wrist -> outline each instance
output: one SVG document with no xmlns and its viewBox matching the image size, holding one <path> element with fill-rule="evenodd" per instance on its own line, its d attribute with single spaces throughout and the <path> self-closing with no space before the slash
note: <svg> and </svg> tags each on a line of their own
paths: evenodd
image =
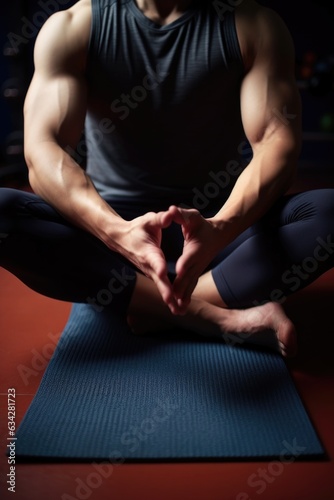
<svg viewBox="0 0 334 500">
<path fill-rule="evenodd" d="M 119 252 L 122 247 L 122 241 L 125 235 L 128 231 L 129 222 L 113 212 L 108 212 L 110 213 L 104 215 L 103 219 L 99 225 L 99 232 L 98 236 L 100 240 L 102 240 L 109 249 Z"/>
<path fill-rule="evenodd" d="M 230 243 L 231 243 L 238 234 L 234 227 L 236 226 L 233 221 L 225 219 L 221 214 L 219 215 L 217 215 L 209 219 L 208 219 L 215 231 L 217 235 L 217 239 L 220 243 L 219 251 L 226 247 Z"/>
</svg>

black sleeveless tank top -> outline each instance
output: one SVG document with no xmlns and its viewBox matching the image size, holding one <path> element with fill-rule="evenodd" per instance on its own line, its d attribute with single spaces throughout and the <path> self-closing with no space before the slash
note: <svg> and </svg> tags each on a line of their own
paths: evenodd
<svg viewBox="0 0 334 500">
<path fill-rule="evenodd" d="M 88 110 L 86 119 L 87 171 L 102 197 L 112 202 L 123 200 L 127 203 L 149 203 L 152 209 L 173 203 L 197 208 L 204 211 L 220 208 L 231 190 L 242 167 L 242 154 L 245 146 L 239 101 L 241 80 L 244 72 L 236 31 L 233 12 L 223 18 L 219 16 L 211 1 L 195 0 L 184 14 L 175 21 L 165 26 L 158 25 L 146 17 L 138 8 L 135 0 L 92 0 L 92 22 L 87 71 L 89 86 Z"/>
</svg>

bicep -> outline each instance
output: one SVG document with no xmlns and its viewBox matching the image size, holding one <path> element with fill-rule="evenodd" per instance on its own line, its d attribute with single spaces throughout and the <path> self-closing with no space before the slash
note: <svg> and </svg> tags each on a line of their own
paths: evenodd
<svg viewBox="0 0 334 500">
<path fill-rule="evenodd" d="M 301 137 L 301 109 L 299 92 L 295 81 L 294 66 L 294 49 L 291 39 L 287 30 L 280 20 L 275 15 L 269 14 L 261 20 L 262 37 L 257 45 L 255 57 L 250 68 L 243 81 L 241 89 L 241 112 L 245 132 L 254 150 L 262 147 L 276 140 L 280 142 L 283 152 L 298 155 Z"/>
<path fill-rule="evenodd" d="M 64 148 L 68 145 L 74 148 L 80 138 L 84 126 L 86 93 L 85 84 L 76 77 L 69 75 L 61 75 L 51 78 L 44 75 L 40 75 L 36 72 L 29 88 L 25 102 L 24 111 L 24 126 L 25 144 L 33 146 L 39 142 L 54 141 Z"/>
<path fill-rule="evenodd" d="M 50 19 L 42 29 L 37 39 L 34 53 L 35 71 L 25 99 L 24 108 L 24 126 L 25 144 L 28 149 L 34 147 L 38 142 L 55 141 L 62 147 L 70 146 L 74 147 L 79 139 L 83 129 L 86 110 L 87 93 L 84 72 L 80 64 L 74 60 L 76 47 L 71 50 L 66 48 L 71 46 L 71 27 L 66 16 L 54 16 L 54 19 Z M 65 31 L 65 36 L 59 37 L 61 30 Z"/>
</svg>

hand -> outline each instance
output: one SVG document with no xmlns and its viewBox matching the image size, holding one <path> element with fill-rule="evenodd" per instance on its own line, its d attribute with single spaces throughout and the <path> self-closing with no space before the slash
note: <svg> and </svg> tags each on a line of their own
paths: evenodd
<svg viewBox="0 0 334 500">
<path fill-rule="evenodd" d="M 181 225 L 184 238 L 184 243 L 183 252 L 176 264 L 176 271 L 177 275 L 173 285 L 173 292 L 181 312 L 185 312 L 197 283 L 198 279 L 203 272 L 222 247 L 223 245 L 222 233 L 217 224 L 211 219 L 206 219 L 195 209 L 187 209 L 171 206 L 168 211 L 173 217 L 173 221 Z"/>
<path fill-rule="evenodd" d="M 160 293 L 163 300 L 170 309 L 173 314 L 180 314 L 180 309 L 174 296 L 172 285 L 168 277 L 165 257 L 161 249 L 162 229 L 166 228 L 173 222 L 173 213 L 169 211 L 156 213 L 150 212 L 144 215 L 122 224 L 122 231 L 118 234 L 116 242 L 116 249 L 148 277 L 154 281 Z"/>
</svg>

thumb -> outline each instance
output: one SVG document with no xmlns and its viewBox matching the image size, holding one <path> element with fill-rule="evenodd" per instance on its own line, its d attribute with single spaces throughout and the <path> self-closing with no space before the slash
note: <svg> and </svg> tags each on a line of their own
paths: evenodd
<svg viewBox="0 0 334 500">
<path fill-rule="evenodd" d="M 164 228 L 166 228 L 170 226 L 174 219 L 173 214 L 170 210 L 168 210 L 166 211 L 158 212 L 156 215 L 156 220 L 157 226 L 158 226 L 163 229 Z"/>
<path fill-rule="evenodd" d="M 173 221 L 183 226 L 186 226 L 190 224 L 192 218 L 200 213 L 195 209 L 189 209 L 180 207 L 173 205 L 169 207 L 169 213 L 171 213 L 173 217 Z"/>
</svg>

